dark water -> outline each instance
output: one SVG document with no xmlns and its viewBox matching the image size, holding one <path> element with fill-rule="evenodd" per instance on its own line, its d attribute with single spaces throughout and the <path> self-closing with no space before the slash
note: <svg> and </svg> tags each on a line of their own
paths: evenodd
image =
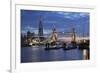
<svg viewBox="0 0 100 73">
<path fill-rule="evenodd" d="M 38 47 L 40 46 L 35 47 L 37 46 L 33 47 L 25 47 L 21 48 L 21 61 L 22 63 L 33 62 L 40 62 L 55 61 L 64 61 L 71 60 L 69 61 L 76 60 L 82 60 L 82 51 L 77 48 L 76 49 L 66 50 L 61 49 L 63 48 L 56 50 L 48 50 L 46 51 L 43 46 Z"/>
</svg>

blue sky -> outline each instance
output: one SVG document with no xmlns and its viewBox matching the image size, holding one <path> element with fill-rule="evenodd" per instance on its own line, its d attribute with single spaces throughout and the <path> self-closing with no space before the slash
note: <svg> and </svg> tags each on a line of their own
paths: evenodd
<svg viewBox="0 0 100 73">
<path fill-rule="evenodd" d="M 48 34 L 49 32 L 49 35 L 52 31 L 52 28 L 55 27 L 58 32 L 70 32 L 73 27 L 76 29 L 77 35 L 82 36 L 84 32 L 85 36 L 89 36 L 89 18 L 90 16 L 88 12 L 71 12 L 55 11 L 44 11 L 28 10 L 21 10 L 21 31 L 22 33 L 26 33 L 28 31 L 34 32 L 36 35 L 38 32 L 38 27 L 40 16 L 42 21 L 44 33 L 44 34 Z"/>
</svg>

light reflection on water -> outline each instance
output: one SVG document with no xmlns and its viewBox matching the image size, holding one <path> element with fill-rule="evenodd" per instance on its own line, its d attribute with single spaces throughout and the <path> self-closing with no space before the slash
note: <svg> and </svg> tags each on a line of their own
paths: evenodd
<svg viewBox="0 0 100 73">
<path fill-rule="evenodd" d="M 61 48 L 62 49 L 54 50 L 48 50 L 46 51 L 43 46 L 39 46 L 41 47 L 38 46 L 36 47 L 25 47 L 21 48 L 21 61 L 22 63 L 31 62 L 39 62 L 54 61 L 60 61 L 75 60 L 82 60 L 82 51 L 77 48 L 76 49 L 66 50 L 66 51 Z"/>
</svg>

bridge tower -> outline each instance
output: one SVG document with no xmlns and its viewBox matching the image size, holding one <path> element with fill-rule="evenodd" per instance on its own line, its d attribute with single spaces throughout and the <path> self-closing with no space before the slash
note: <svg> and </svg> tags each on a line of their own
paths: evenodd
<svg viewBox="0 0 100 73">
<path fill-rule="evenodd" d="M 57 41 L 58 36 L 56 30 L 55 26 L 54 28 L 53 26 L 51 37 L 51 43 L 56 43 Z"/>
</svg>

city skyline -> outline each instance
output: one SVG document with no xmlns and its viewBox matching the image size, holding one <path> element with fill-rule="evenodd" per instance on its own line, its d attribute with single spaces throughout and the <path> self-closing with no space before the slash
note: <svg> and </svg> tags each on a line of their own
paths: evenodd
<svg viewBox="0 0 100 73">
<path fill-rule="evenodd" d="M 73 27 L 75 28 L 78 35 L 83 36 L 83 32 L 84 34 L 84 36 L 89 36 L 89 17 L 90 19 L 89 14 L 88 12 L 71 12 L 55 11 L 44 11 L 28 10 L 21 10 L 21 33 L 25 33 L 24 34 L 28 32 L 26 31 L 35 32 L 33 33 L 38 34 L 38 28 L 40 17 L 41 15 L 42 26 L 43 24 L 43 30 L 44 34 L 50 34 L 52 32 L 52 28 L 56 27 L 54 28 L 56 28 L 58 32 L 70 32 Z"/>
<path fill-rule="evenodd" d="M 89 60 L 90 58 L 90 45 L 89 30 L 90 24 L 89 19 L 90 21 L 90 16 L 89 12 L 76 12 L 58 11 L 49 11 L 31 10 L 21 10 L 21 33 L 21 47 L 21 63 L 35 62 L 39 62 L 56 61 L 61 61 L 78 60 Z"/>
</svg>

